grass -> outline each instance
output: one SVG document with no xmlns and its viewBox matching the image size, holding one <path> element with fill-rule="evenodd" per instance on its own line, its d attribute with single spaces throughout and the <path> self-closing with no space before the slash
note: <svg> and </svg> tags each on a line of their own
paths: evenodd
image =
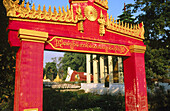
<svg viewBox="0 0 170 111">
<path fill-rule="evenodd" d="M 43 97 L 43 110 L 46 111 L 71 111 L 69 110 L 78 111 L 115 111 L 125 111 L 124 96 L 118 95 L 113 96 L 109 95 L 97 95 L 89 93 L 84 93 L 83 91 L 73 92 L 60 92 L 60 90 L 56 90 L 48 88 L 44 88 Z"/>
</svg>

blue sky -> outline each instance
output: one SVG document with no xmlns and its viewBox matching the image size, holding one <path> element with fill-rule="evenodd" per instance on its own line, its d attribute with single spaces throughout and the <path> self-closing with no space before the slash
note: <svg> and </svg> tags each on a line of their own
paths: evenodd
<svg viewBox="0 0 170 111">
<path fill-rule="evenodd" d="M 119 17 L 120 13 L 121 15 L 123 11 L 122 10 L 124 6 L 124 3 L 128 4 L 130 3 L 134 3 L 134 0 L 108 0 L 108 4 L 109 8 L 108 12 L 110 16 L 111 15 L 116 19 L 118 15 Z M 55 7 L 54 6 L 58 9 L 59 5 L 60 7 L 63 6 L 66 8 L 67 5 L 69 5 L 69 0 L 32 0 L 35 4 L 35 8 L 37 9 L 39 4 L 40 4 L 42 9 L 44 4 L 46 6 L 46 10 L 48 10 L 48 8 L 51 4 L 51 7 Z M 64 53 L 53 51 L 44 51 L 44 62 L 43 67 L 45 67 L 45 63 L 48 62 L 52 62 L 51 58 L 55 57 L 59 57 L 64 55 Z"/>
</svg>

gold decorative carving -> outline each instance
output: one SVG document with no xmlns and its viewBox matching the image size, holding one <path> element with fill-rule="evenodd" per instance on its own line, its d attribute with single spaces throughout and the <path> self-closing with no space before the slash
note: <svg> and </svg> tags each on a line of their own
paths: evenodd
<svg viewBox="0 0 170 111">
<path fill-rule="evenodd" d="M 103 36 L 105 34 L 105 30 L 106 22 L 104 18 L 104 16 L 102 12 L 102 11 L 101 9 L 100 18 L 99 17 L 98 22 L 100 26 L 99 25 L 99 30 L 100 36 Z"/>
<path fill-rule="evenodd" d="M 45 43 L 46 40 L 47 42 L 48 34 L 49 33 L 45 32 L 37 31 L 25 29 L 19 29 L 18 36 L 21 41 L 29 41 L 36 42 Z"/>
<path fill-rule="evenodd" d="M 84 10 L 84 13 L 88 20 L 91 21 L 95 21 L 96 20 L 98 15 L 96 9 L 95 8 L 91 6 L 87 6 Z"/>
<path fill-rule="evenodd" d="M 32 109 L 24 109 L 24 111 L 38 111 L 38 108 L 34 108 Z"/>
<path fill-rule="evenodd" d="M 110 19 L 108 14 L 107 13 L 107 24 L 106 28 L 109 30 L 122 33 L 123 34 L 133 36 L 142 40 L 144 39 L 144 30 L 143 23 L 139 24 L 133 24 L 133 25 L 128 23 L 120 22 L 120 20 L 115 22 L 114 17 L 113 19 L 111 14 Z"/>
<path fill-rule="evenodd" d="M 21 5 L 17 4 L 19 3 L 19 0 L 14 1 L 12 0 L 3 0 L 3 3 L 5 7 L 7 12 L 7 16 L 12 17 L 24 18 L 44 20 L 56 21 L 61 22 L 76 23 L 79 21 L 75 18 L 77 17 L 73 15 L 73 9 L 72 5 L 70 10 L 67 5 L 67 9 L 66 11 L 64 7 L 62 7 L 62 10 L 59 6 L 59 12 L 57 12 L 55 6 L 54 8 L 54 12 L 51 11 L 51 7 L 50 5 L 48 10 L 47 12 L 46 8 L 44 4 L 43 9 L 41 12 L 41 7 L 39 4 L 37 11 L 35 8 L 34 2 L 33 4 L 31 9 L 30 10 L 29 3 L 26 4 L 26 7 L 24 7 L 25 1 L 23 1 Z"/>
<path fill-rule="evenodd" d="M 146 47 L 146 46 L 133 45 L 131 45 L 130 47 L 129 45 L 130 52 L 132 53 L 136 52 L 134 53 L 145 53 Z"/>
<path fill-rule="evenodd" d="M 80 5 L 79 7 L 76 12 L 77 12 L 78 25 L 78 29 L 82 34 L 84 31 L 83 22 L 84 22 L 86 18 L 84 17 L 83 17 Z"/>
<path fill-rule="evenodd" d="M 89 1 L 87 0 L 72 0 L 71 3 L 87 3 Z"/>
<path fill-rule="evenodd" d="M 95 4 L 96 3 L 107 9 L 108 9 L 108 0 L 95 0 Z"/>
</svg>

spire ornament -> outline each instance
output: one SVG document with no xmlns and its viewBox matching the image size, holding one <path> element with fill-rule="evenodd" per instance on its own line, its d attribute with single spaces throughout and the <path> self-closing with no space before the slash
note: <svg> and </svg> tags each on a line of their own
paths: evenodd
<svg viewBox="0 0 170 111">
<path fill-rule="evenodd" d="M 100 26 L 99 25 L 99 30 L 100 36 L 103 36 L 105 34 L 105 30 L 106 22 L 104 18 L 104 16 L 102 12 L 102 11 L 101 9 L 100 18 L 99 17 L 98 22 Z"/>
<path fill-rule="evenodd" d="M 78 29 L 80 32 L 81 33 L 85 32 L 84 31 L 83 22 L 84 22 L 86 18 L 84 17 L 83 17 L 80 5 L 79 7 L 76 12 L 77 12 L 78 25 Z"/>
</svg>

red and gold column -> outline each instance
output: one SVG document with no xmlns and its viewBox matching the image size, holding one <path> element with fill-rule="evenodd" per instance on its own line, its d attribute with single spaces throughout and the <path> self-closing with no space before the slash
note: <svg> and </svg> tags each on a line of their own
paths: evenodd
<svg viewBox="0 0 170 111">
<path fill-rule="evenodd" d="M 125 103 L 126 111 L 148 111 L 147 94 L 146 78 L 145 71 L 145 66 L 144 55 L 146 48 L 145 46 L 132 45 L 131 47 L 130 45 L 131 56 L 125 59 L 124 58 L 123 64 L 124 62 L 124 74 L 125 92 Z"/>
<path fill-rule="evenodd" d="M 44 32 L 37 31 L 24 29 L 19 29 L 18 36 L 20 38 L 21 42 L 21 44 L 16 56 L 16 68 L 15 83 L 15 87 L 14 106 L 14 111 L 42 111 L 43 97 L 43 60 L 44 48 L 44 44 L 48 37 L 48 33 Z"/>
</svg>

